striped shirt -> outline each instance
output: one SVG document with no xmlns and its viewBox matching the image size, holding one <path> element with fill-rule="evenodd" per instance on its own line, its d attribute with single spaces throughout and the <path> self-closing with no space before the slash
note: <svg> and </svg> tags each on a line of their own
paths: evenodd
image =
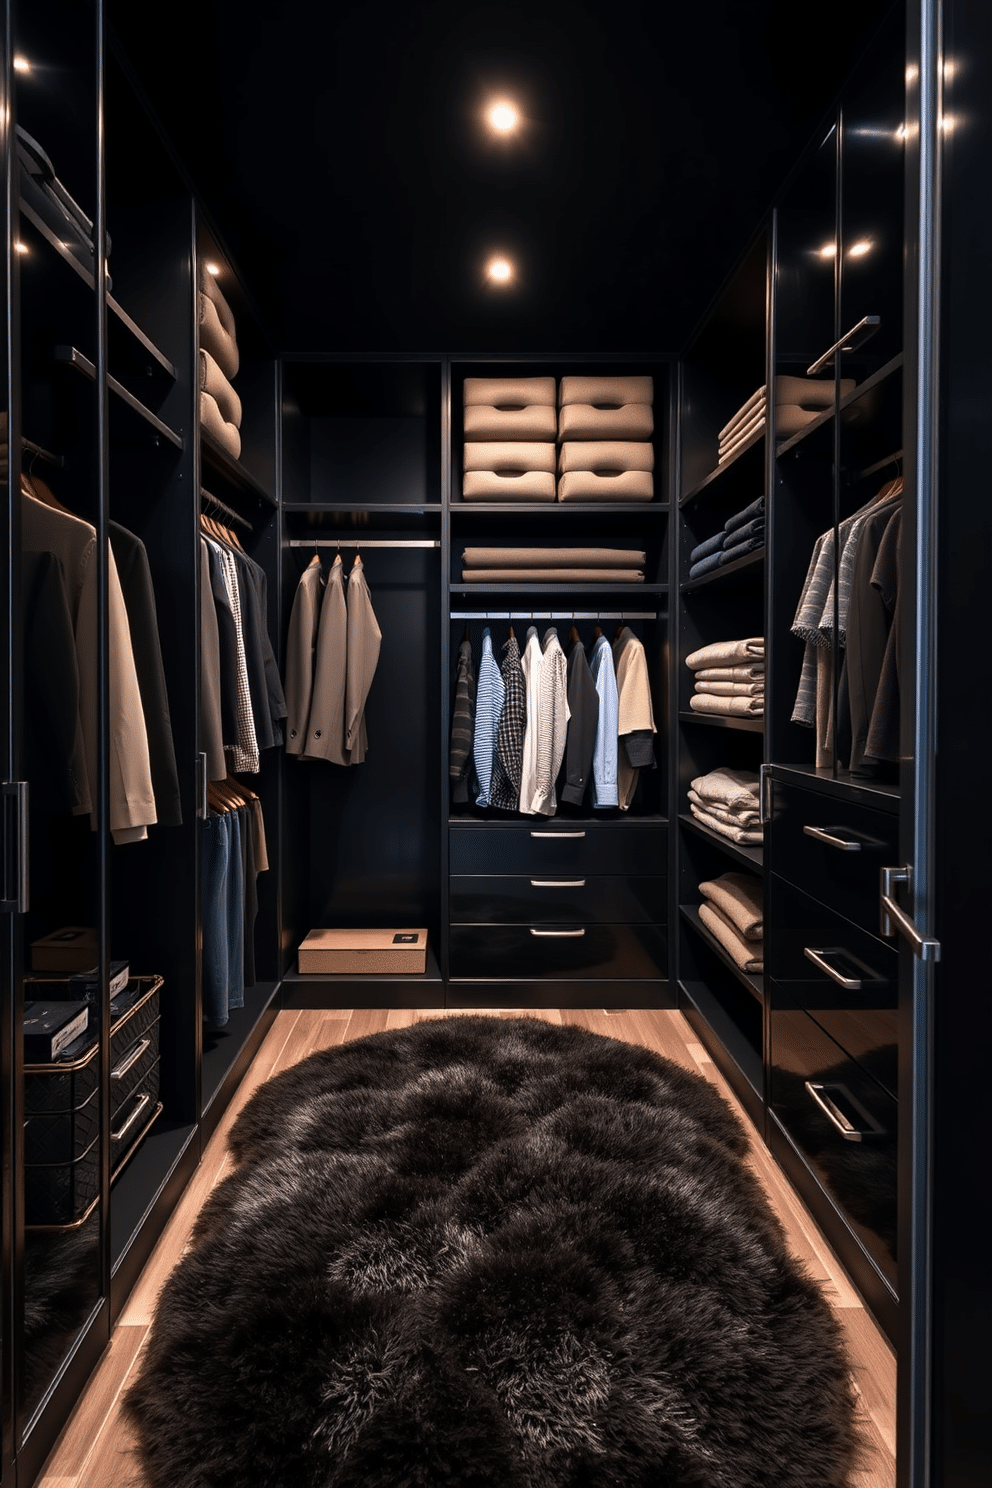
<svg viewBox="0 0 992 1488">
<path fill-rule="evenodd" d="M 482 652 L 478 678 L 473 752 L 479 787 L 476 805 L 490 806 L 490 788 L 498 727 L 504 703 L 505 686 L 493 653 L 490 630 L 487 626 L 483 632 Z"/>
</svg>

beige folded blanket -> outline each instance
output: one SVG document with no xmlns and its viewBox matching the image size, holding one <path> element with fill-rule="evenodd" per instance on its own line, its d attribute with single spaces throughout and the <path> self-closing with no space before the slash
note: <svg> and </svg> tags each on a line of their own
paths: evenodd
<svg viewBox="0 0 992 1488">
<path fill-rule="evenodd" d="M 797 405 L 783 404 L 775 408 L 775 427 L 777 439 L 789 438 L 824 414 L 824 409 L 803 409 Z"/>
<path fill-rule="evenodd" d="M 742 682 L 699 679 L 698 674 L 695 683 L 695 693 L 700 694 L 711 694 L 717 696 L 764 696 L 764 683 L 763 679 Z"/>
<path fill-rule="evenodd" d="M 561 475 L 558 482 L 558 501 L 599 502 L 620 501 L 643 502 L 652 500 L 654 495 L 653 475 L 650 471 L 630 470 L 613 473 L 603 473 L 581 470 L 571 470 Z"/>
<path fill-rule="evenodd" d="M 718 452 L 718 463 L 722 463 L 736 452 L 764 427 L 766 420 L 766 413 L 763 407 L 755 417 L 730 438 L 720 442 Z"/>
<path fill-rule="evenodd" d="M 471 568 L 548 568 L 555 564 L 575 568 L 626 568 L 643 567 L 646 561 L 646 553 L 642 550 L 633 550 L 599 547 L 584 548 L 547 546 L 542 548 L 468 547 L 464 549 L 464 565 Z"/>
<path fill-rule="evenodd" d="M 706 800 L 690 787 L 687 793 L 688 799 L 698 807 L 725 824 L 737 827 L 754 828 L 760 826 L 760 814 L 756 806 L 752 809 L 727 810 L 715 802 Z"/>
<path fill-rule="evenodd" d="M 477 470 L 501 473 L 505 471 L 533 472 L 544 472 L 554 474 L 556 451 L 553 443 L 503 441 L 499 442 L 465 442 L 464 447 L 464 470 L 469 471 Z"/>
<path fill-rule="evenodd" d="M 500 408 L 521 408 L 532 405 L 555 407 L 556 384 L 554 377 L 543 376 L 524 378 L 465 378 L 463 393 L 463 406 L 494 406 Z"/>
<path fill-rule="evenodd" d="M 690 810 L 694 818 L 721 835 L 741 845 L 754 846 L 763 843 L 763 830 L 759 828 L 739 827 L 731 825 L 718 819 L 694 803 L 690 803 Z"/>
<path fill-rule="evenodd" d="M 764 661 L 748 664 L 694 668 L 696 681 L 704 680 L 711 681 L 742 681 L 759 679 L 764 677 Z"/>
<path fill-rule="evenodd" d="M 554 473 L 537 471 L 501 472 L 471 470 L 464 473 L 462 484 L 462 500 L 467 501 L 504 502 L 554 502 L 556 494 L 556 484 Z"/>
<path fill-rule="evenodd" d="M 218 318 L 228 336 L 235 342 L 237 338 L 235 317 L 215 275 L 210 274 L 201 264 L 199 276 L 199 288 L 212 302 L 217 310 Z"/>
<path fill-rule="evenodd" d="M 763 384 L 737 411 L 724 427 L 719 431 L 718 440 L 723 441 L 740 426 L 747 422 L 753 415 L 759 404 L 764 407 L 766 388 Z"/>
<path fill-rule="evenodd" d="M 693 670 L 718 666 L 724 666 L 739 662 L 750 662 L 754 658 L 764 658 L 764 637 L 752 637 L 746 639 L 715 642 L 707 645 L 689 654 L 686 659 L 686 666 Z"/>
<path fill-rule="evenodd" d="M 211 394 L 201 390 L 199 396 L 200 423 L 203 429 L 223 446 L 234 459 L 239 460 L 241 452 L 241 438 L 238 428 L 224 419 L 216 401 Z"/>
<path fill-rule="evenodd" d="M 467 441 L 510 441 L 554 441 L 557 431 L 557 418 L 555 409 L 551 405 L 533 404 L 520 408 L 502 409 L 493 405 L 468 405 L 464 411 L 464 436 Z"/>
<path fill-rule="evenodd" d="M 504 569 L 464 569 L 462 576 L 462 582 L 483 582 L 502 583 L 531 582 L 554 583 L 558 582 L 585 583 L 644 583 L 644 571 L 624 568 L 558 568 L 538 569 L 508 568 Z"/>
<path fill-rule="evenodd" d="M 650 404 L 629 404 L 614 408 L 598 408 L 592 404 L 575 404 L 563 405 L 558 415 L 558 437 L 562 439 L 585 440 L 643 440 L 650 439 L 654 429 L 653 412 Z"/>
<path fill-rule="evenodd" d="M 728 953 L 739 968 L 749 973 L 759 973 L 763 971 L 763 959 L 760 947 L 750 944 L 739 935 L 734 925 L 712 904 L 704 903 L 699 906 L 699 916 L 700 920 Z"/>
<path fill-rule="evenodd" d="M 730 921 L 739 935 L 746 941 L 760 941 L 763 936 L 763 885 L 760 879 L 750 874 L 732 871 L 721 874 L 717 879 L 699 883 L 699 891 L 724 917 Z"/>
<path fill-rule="evenodd" d="M 725 809 L 759 809 L 759 778 L 757 773 L 737 770 L 727 767 L 721 767 L 691 780 L 691 787 L 707 802 L 714 801 Z"/>
<path fill-rule="evenodd" d="M 778 375 L 773 385 L 776 405 L 791 404 L 804 409 L 821 411 L 834 406 L 834 378 L 816 380 L 805 377 Z M 855 389 L 856 381 L 852 378 L 841 378 L 840 394 L 842 398 Z"/>
<path fill-rule="evenodd" d="M 201 291 L 198 296 L 199 336 L 201 346 L 209 351 L 226 377 L 233 379 L 239 371 L 239 355 L 236 340 L 222 325 L 215 302 Z"/>
<path fill-rule="evenodd" d="M 224 419 L 239 429 L 242 421 L 242 407 L 240 398 L 210 352 L 201 347 L 199 351 L 199 387 L 214 398 Z"/>
<path fill-rule="evenodd" d="M 710 715 L 752 717 L 762 717 L 764 712 L 764 696 L 757 697 L 720 697 L 709 694 L 694 692 L 688 702 L 692 711 Z"/>
<path fill-rule="evenodd" d="M 624 376 L 580 376 L 570 375 L 562 377 L 559 390 L 559 406 L 563 407 L 569 404 L 583 404 L 617 406 L 628 404 L 653 404 L 653 377 L 644 375 Z"/>
<path fill-rule="evenodd" d="M 579 471 L 601 473 L 617 473 L 638 471 L 649 472 L 654 470 L 654 445 L 649 442 L 626 440 L 596 440 L 592 441 L 568 441 L 561 445 L 558 464 L 560 472 Z"/>
</svg>

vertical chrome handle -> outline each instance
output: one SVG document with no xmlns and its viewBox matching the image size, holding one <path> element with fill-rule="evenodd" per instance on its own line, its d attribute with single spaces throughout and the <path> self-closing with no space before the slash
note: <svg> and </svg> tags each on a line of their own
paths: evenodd
<svg viewBox="0 0 992 1488">
<path fill-rule="evenodd" d="M 912 920 L 898 904 L 894 896 L 896 884 L 904 883 L 911 891 L 913 878 L 911 865 L 898 867 L 883 867 L 880 871 L 880 933 L 887 938 L 893 938 L 898 928 L 907 938 L 915 954 L 924 962 L 939 960 L 941 948 L 938 940 L 924 938 Z"/>
<path fill-rule="evenodd" d="M 771 818 L 771 810 L 768 804 L 768 790 L 771 784 L 771 778 L 768 764 L 762 763 L 759 767 L 759 823 L 763 826 L 767 824 Z"/>
<path fill-rule="evenodd" d="M 29 784 L 25 781 L 3 783 L 1 788 L 3 805 L 2 829 L 3 833 L 3 863 L 4 869 L 3 898 L 0 902 L 0 910 L 9 913 L 25 914 L 29 907 Z M 8 800 L 15 803 L 12 822 L 8 817 Z M 13 893 L 10 888 L 9 869 L 13 861 Z"/>
<path fill-rule="evenodd" d="M 208 803 L 207 756 L 205 752 L 199 752 L 197 758 L 198 782 L 198 811 L 199 819 L 206 820 L 208 813 Z"/>
</svg>

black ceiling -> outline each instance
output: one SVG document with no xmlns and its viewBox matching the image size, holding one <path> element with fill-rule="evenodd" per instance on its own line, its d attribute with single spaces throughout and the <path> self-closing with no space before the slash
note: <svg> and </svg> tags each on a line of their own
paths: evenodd
<svg viewBox="0 0 992 1488">
<path fill-rule="evenodd" d="M 891 1 L 836 0 L 828 7 L 797 8 L 792 0 L 626 0 L 508 0 L 359 5 L 338 0 L 284 0 L 278 7 L 249 0 L 175 0 L 154 20 L 131 0 L 109 0 L 110 19 L 283 351 L 677 351 L 763 215 Z M 526 123 L 513 139 L 494 139 L 480 123 L 483 105 L 496 94 L 516 100 Z M 487 288 L 482 268 L 495 248 L 515 260 L 518 278 L 506 289 Z"/>
</svg>

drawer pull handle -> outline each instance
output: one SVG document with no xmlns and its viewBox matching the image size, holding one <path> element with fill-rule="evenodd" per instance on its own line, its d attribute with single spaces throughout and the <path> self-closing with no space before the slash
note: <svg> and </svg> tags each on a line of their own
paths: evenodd
<svg viewBox="0 0 992 1488">
<path fill-rule="evenodd" d="M 530 935 L 535 937 L 556 938 L 577 938 L 584 937 L 586 932 L 584 928 L 564 930 L 540 929 L 529 927 L 529 931 Z"/>
<path fill-rule="evenodd" d="M 858 1142 L 886 1136 L 885 1128 L 879 1124 L 843 1084 L 825 1084 L 821 1082 L 805 1081 L 805 1089 L 846 1141 Z M 863 1123 L 863 1129 L 854 1125 L 832 1098 L 829 1092 L 838 1092 L 846 1103 L 857 1112 Z"/>
<path fill-rule="evenodd" d="M 112 1141 L 121 1141 L 151 1102 L 153 1096 L 143 1092 L 135 1108 L 119 1130 L 110 1132 Z"/>
<path fill-rule="evenodd" d="M 111 1071 L 110 1078 L 114 1080 L 120 1080 L 133 1066 L 137 1062 L 150 1046 L 152 1041 L 150 1037 L 145 1037 L 139 1041 Z"/>
<path fill-rule="evenodd" d="M 809 948 L 805 946 L 804 955 L 837 984 L 846 990 L 855 991 L 881 987 L 887 985 L 887 980 L 874 974 L 842 947 Z M 840 958 L 849 967 L 854 966 L 868 974 L 864 976 L 851 977 L 830 964 L 828 957 Z"/>
<path fill-rule="evenodd" d="M 862 852 L 863 845 L 862 841 L 837 835 L 839 828 L 828 829 L 804 824 L 803 830 L 804 834 L 820 842 L 844 852 Z"/>
<path fill-rule="evenodd" d="M 530 837 L 536 839 L 584 839 L 586 835 L 584 830 L 577 831 L 530 831 Z"/>
<path fill-rule="evenodd" d="M 585 886 L 586 882 L 585 878 L 571 880 L 540 880 L 530 879 L 530 886 L 537 888 L 580 888 Z"/>
</svg>

